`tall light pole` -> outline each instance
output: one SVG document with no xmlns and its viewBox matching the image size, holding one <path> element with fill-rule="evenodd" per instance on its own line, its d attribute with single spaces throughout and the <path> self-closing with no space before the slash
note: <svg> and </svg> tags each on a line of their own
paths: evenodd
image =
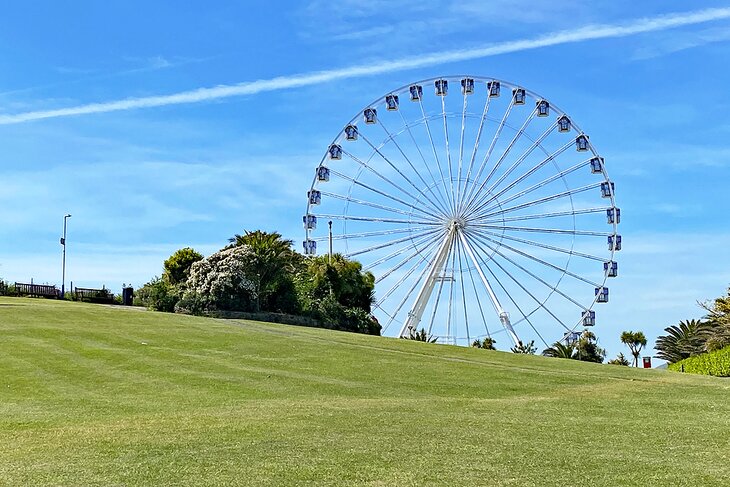
<svg viewBox="0 0 730 487">
<path fill-rule="evenodd" d="M 66 250 L 66 239 L 67 219 L 71 217 L 71 214 L 66 214 L 63 219 L 63 235 L 60 242 L 63 247 L 62 273 L 62 281 L 61 298 L 63 299 L 65 296 L 65 272 Z"/>
</svg>

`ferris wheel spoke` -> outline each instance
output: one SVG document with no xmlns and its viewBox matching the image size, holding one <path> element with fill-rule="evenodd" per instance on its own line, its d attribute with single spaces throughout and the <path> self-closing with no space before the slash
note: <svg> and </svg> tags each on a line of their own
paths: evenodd
<svg viewBox="0 0 730 487">
<path fill-rule="evenodd" d="M 503 234 L 496 233 L 481 229 L 481 233 L 500 239 L 505 239 L 516 242 L 566 254 L 580 257 L 600 262 L 604 262 L 605 258 L 600 257 L 576 251 L 571 249 L 567 249 L 529 240 Z"/>
<path fill-rule="evenodd" d="M 573 166 L 543 180 L 519 192 L 514 194 L 499 202 L 499 206 L 509 203 L 548 185 L 553 182 L 560 179 L 569 174 L 588 165 L 590 160 L 585 160 Z M 553 159 L 551 155 L 539 164 L 519 178 L 519 179 L 501 190 L 491 198 L 472 210 L 469 215 L 476 214 L 481 211 L 492 202 L 521 182 Z M 489 212 L 496 207 L 492 206 L 485 211 Z M 562 153 L 563 147 L 557 151 Z"/>
<path fill-rule="evenodd" d="M 462 247 L 461 243 L 457 241 L 458 260 L 459 266 L 459 278 L 461 290 L 462 301 L 462 305 L 464 317 L 464 323 L 466 334 L 467 340 L 467 344 L 471 344 L 468 315 L 467 311 L 466 298 L 466 293 L 464 283 L 465 274 L 464 274 L 462 262 Z"/>
<path fill-rule="evenodd" d="M 452 163 L 450 151 L 448 126 L 445 107 L 445 96 L 442 96 L 441 99 L 442 111 L 444 134 L 445 145 L 447 161 L 448 170 L 451 201 L 452 208 L 456 209 L 456 201 L 455 197 L 453 176 L 452 169 Z"/>
<path fill-rule="evenodd" d="M 420 282 L 422 282 L 427 273 L 431 270 L 432 265 L 428 262 L 419 276 L 414 282 L 408 291 L 406 295 L 401 301 L 391 317 L 390 321 L 388 323 L 388 327 L 394 319 L 399 313 L 405 304 L 409 299 Z"/>
<path fill-rule="evenodd" d="M 497 245 L 501 248 L 505 248 L 516 254 L 538 263 L 542 265 L 557 271 L 581 281 L 594 287 L 601 287 L 601 285 L 572 272 L 567 269 L 567 265 L 563 268 L 555 265 L 509 245 L 502 242 L 501 243 L 491 238 L 481 234 L 480 237 Z"/>
<path fill-rule="evenodd" d="M 441 182 L 445 191 L 445 195 L 447 196 L 447 203 L 448 201 L 449 190 L 446 186 L 445 179 L 441 166 L 437 151 L 432 135 L 429 122 L 423 106 L 422 97 L 420 97 L 418 101 L 421 111 L 423 118 L 424 124 L 431 146 L 433 155 L 435 159 L 438 170 L 441 177 Z"/>
<path fill-rule="evenodd" d="M 360 250 L 353 252 L 347 254 L 348 259 L 349 258 L 366 253 L 377 250 L 393 246 L 407 241 L 413 239 L 411 238 L 427 235 L 440 233 L 443 231 L 440 229 L 435 229 L 431 230 L 427 230 L 415 235 L 410 235 L 393 240 L 383 243 L 379 244 Z"/>
<path fill-rule="evenodd" d="M 537 139 L 530 148 L 521 155 L 503 175 L 482 194 L 478 191 L 467 206 L 467 211 L 472 209 L 478 211 L 486 206 L 510 189 L 518 184 L 542 168 L 564 152 L 574 144 L 571 142 L 567 143 L 546 157 L 539 163 L 531 168 L 525 173 L 510 183 L 496 194 L 492 194 L 511 174 L 540 144 L 544 138 L 553 131 L 557 124 L 557 121 Z M 484 185 L 480 186 L 480 192 Z"/>
<path fill-rule="evenodd" d="M 495 281 L 516 309 L 517 309 L 524 319 L 539 338 L 548 348 L 549 346 L 543 337 L 534 325 L 530 319 L 529 316 L 534 313 L 534 311 L 528 314 L 526 314 L 517 302 L 507 290 L 498 277 L 485 262 L 485 267 Z"/>
<path fill-rule="evenodd" d="M 331 173 L 356 185 L 364 188 L 370 191 L 402 204 L 407 207 L 424 214 L 418 216 L 422 217 L 439 218 L 431 213 L 405 201 L 397 197 L 383 191 L 377 189 L 367 184 L 361 182 L 353 178 L 334 170 L 330 169 Z"/>
<path fill-rule="evenodd" d="M 465 191 L 465 197 L 467 201 L 471 199 L 477 184 L 490 158 L 496 144 L 514 105 L 514 98 L 512 98 L 497 128 L 490 144 L 480 166 L 476 176 L 467 193 Z"/>
<path fill-rule="evenodd" d="M 481 224 L 480 223 L 469 225 L 482 229 L 500 230 L 522 232 L 548 233 L 557 234 L 564 234 L 584 236 L 600 236 L 607 237 L 615 234 L 612 232 L 602 232 L 578 230 L 542 228 L 522 227 L 503 226 L 497 225 Z"/>
<path fill-rule="evenodd" d="M 539 300 L 536 296 L 525 287 L 520 280 L 515 277 L 505 268 L 496 260 L 492 260 L 493 263 L 519 287 L 534 301 L 545 311 L 562 326 L 568 331 L 572 331 L 567 325 L 548 308 L 544 305 L 543 301 Z M 480 248 L 482 247 L 477 244 L 474 244 Z"/>
<path fill-rule="evenodd" d="M 385 132 L 416 175 L 420 180 L 428 192 L 433 196 L 433 200 L 428 201 L 435 205 L 437 210 L 439 210 L 444 214 L 448 213 L 447 207 L 442 205 L 444 205 L 443 196 L 439 193 L 438 195 L 442 197 L 439 199 L 433 187 L 428 183 L 426 181 L 402 148 L 393 135 L 382 122 L 380 118 L 377 118 L 378 124 Z M 427 170 L 436 188 L 440 189 L 438 186 L 434 177 L 425 161 L 418 145 L 417 148 Z M 401 117 L 411 137 L 413 137 L 409 127 L 401 112 Z M 411 183 L 424 197 L 428 199 L 424 193 L 412 183 Z"/>
<path fill-rule="evenodd" d="M 431 210 L 445 214 L 442 208 L 440 208 L 438 204 L 430 198 L 409 178 L 387 157 L 383 154 L 379 147 L 377 147 L 366 138 L 364 134 L 360 134 L 362 138 L 372 149 L 376 153 L 422 196 L 429 205 Z"/>
<path fill-rule="evenodd" d="M 463 100 L 463 104 L 461 122 L 461 127 L 459 148 L 458 169 L 458 175 L 456 183 L 456 190 L 455 197 L 456 201 L 460 201 L 460 193 L 462 173 L 463 158 L 464 146 L 464 140 L 466 123 L 467 103 L 467 93 L 464 89 Z"/>
<path fill-rule="evenodd" d="M 430 168 L 430 164 L 427 162 L 419 144 L 417 143 L 412 131 L 410 125 L 406 120 L 401 110 L 398 110 L 399 113 L 405 127 L 413 144 L 416 148 L 425 168 L 433 181 L 433 187 L 425 182 L 418 171 L 416 171 L 426 187 L 430 189 L 433 195 L 435 189 L 441 198 L 440 201 L 448 207 L 447 198 L 441 191 L 441 187 L 438 183 L 436 178 Z"/>
<path fill-rule="evenodd" d="M 566 216 L 571 216 L 583 214 L 598 213 L 605 212 L 613 207 L 597 207 L 595 208 L 589 208 L 557 212 L 553 212 L 520 216 L 501 218 L 494 220 L 484 220 L 484 223 L 490 223 L 495 224 L 501 222 L 519 221 L 552 218 Z"/>
<path fill-rule="evenodd" d="M 536 108 L 529 115 L 518 130 L 493 166 L 486 178 L 482 182 L 477 190 L 473 194 L 475 195 L 464 205 L 467 209 L 472 205 L 474 200 L 481 197 L 481 191 L 492 178 L 505 159 L 509 154 L 517 141 L 523 134 L 529 123 L 533 120 L 536 113 Z M 493 188 L 509 175 L 519 163 L 527 157 L 554 128 L 557 124 L 556 122 L 544 132 L 532 145 L 499 179 L 492 187 Z M 485 193 L 489 194 L 492 188 Z M 464 207 L 463 202 L 459 207 Z"/>
<path fill-rule="evenodd" d="M 456 254 L 455 249 L 457 242 L 453 241 L 450 249 L 451 259 L 451 279 L 446 274 L 446 269 L 444 269 L 441 279 L 448 279 L 449 285 L 449 297 L 447 313 L 447 340 L 452 334 L 452 308 L 454 300 L 455 267 L 455 262 Z M 457 339 L 458 333 L 455 326 L 454 328 L 453 333 L 455 345 Z"/>
<path fill-rule="evenodd" d="M 467 267 L 472 285 L 474 294 L 483 324 L 484 325 L 487 337 L 491 337 L 491 335 L 483 309 L 481 302 L 479 298 L 479 293 L 477 292 L 476 283 L 472 272 L 473 268 L 467 264 Z"/>
<path fill-rule="evenodd" d="M 439 218 L 436 214 L 408 203 L 385 192 L 377 190 L 372 187 L 336 171 L 330 170 L 330 172 L 344 179 L 347 179 L 365 188 L 394 200 L 418 211 L 434 218 Z M 400 186 L 389 179 L 360 159 L 348 152 L 343 150 L 343 153 L 367 169 L 378 177 L 403 193 L 415 201 L 418 201 L 418 199 Z"/>
<path fill-rule="evenodd" d="M 387 255 L 380 258 L 367 265 L 363 266 L 363 270 L 366 271 L 370 270 L 400 255 L 406 251 L 411 248 L 415 249 L 418 253 L 423 250 L 419 250 L 418 246 L 432 239 L 431 235 L 428 234 L 423 236 L 419 237 L 412 241 L 412 244 L 396 250 Z"/>
<path fill-rule="evenodd" d="M 468 187 L 468 182 L 470 179 L 474 163 L 476 159 L 476 154 L 477 154 L 481 137 L 483 131 L 484 123 L 487 118 L 491 97 L 487 96 L 485 102 L 476 137 L 465 179 L 462 195 L 465 195 Z"/>
<path fill-rule="evenodd" d="M 511 207 L 490 212 L 487 209 L 485 213 L 476 216 L 481 221 L 499 215 L 501 215 L 522 209 L 540 205 L 546 203 L 594 189 L 599 188 L 602 183 L 598 182 L 574 189 L 569 190 L 534 200 Z M 497 209 L 493 207 L 492 210 Z"/>
<path fill-rule="evenodd" d="M 309 214 L 315 216 L 319 219 L 343 220 L 346 221 L 350 220 L 355 221 L 402 224 L 435 226 L 441 224 L 430 221 L 397 219 L 365 216 L 355 216 L 340 214 L 319 214 L 311 213 Z"/>
<path fill-rule="evenodd" d="M 386 235 L 390 235 L 406 233 L 413 233 L 415 230 L 411 227 L 405 228 L 364 232 L 345 234 L 332 234 L 332 240 L 341 240 L 363 238 Z M 330 239 L 330 236 L 318 236 L 311 239 L 318 241 L 325 241 Z"/>
<path fill-rule="evenodd" d="M 396 318 L 397 313 L 391 314 L 382 308 L 382 304 L 414 273 L 423 262 L 427 262 L 426 268 L 428 268 L 428 258 L 436 251 L 430 251 L 419 260 L 397 281 L 388 289 L 385 294 L 378 298 L 378 299 L 374 306 L 379 309 L 380 309 L 393 319 Z M 390 322 L 386 326 L 384 330 L 389 326 Z"/>
<path fill-rule="evenodd" d="M 575 305 L 582 309 L 585 309 L 585 307 L 568 295 L 559 290 L 556 285 L 554 286 L 549 283 L 528 269 L 527 269 L 514 260 L 500 252 L 498 249 L 491 246 L 478 235 L 473 235 L 475 240 L 480 242 L 490 250 L 494 254 L 498 255 L 525 273 L 545 286 L 553 292 L 558 294 Z"/>
<path fill-rule="evenodd" d="M 388 212 L 401 214 L 408 216 L 413 216 L 413 212 L 410 212 L 403 210 L 360 199 L 334 193 L 324 191 L 320 191 L 322 196 L 326 196 L 356 204 L 370 207 L 383 210 Z"/>
<path fill-rule="evenodd" d="M 431 335 L 435 320 L 435 316 L 436 316 L 440 301 L 440 298 L 442 294 L 444 281 L 440 279 L 439 283 L 435 301 L 431 316 L 429 323 L 428 332 L 429 337 Z"/>
<path fill-rule="evenodd" d="M 415 251 L 390 269 L 379 275 L 376 279 L 375 283 L 381 282 L 388 277 L 394 272 L 400 269 L 404 265 L 413 259 L 420 255 L 429 248 L 435 245 L 440 239 L 431 236 L 427 244 L 422 248 L 424 249 L 419 249 L 412 245 L 404 247 L 403 249 L 400 249 L 400 253 L 404 253 L 410 250 L 415 249 Z"/>
</svg>

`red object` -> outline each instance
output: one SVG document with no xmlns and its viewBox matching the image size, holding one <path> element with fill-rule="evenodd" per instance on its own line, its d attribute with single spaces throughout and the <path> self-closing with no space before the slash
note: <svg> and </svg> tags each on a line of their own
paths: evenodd
<svg viewBox="0 0 730 487">
<path fill-rule="evenodd" d="M 651 357 L 643 357 L 643 367 L 646 368 L 651 368 Z"/>
</svg>

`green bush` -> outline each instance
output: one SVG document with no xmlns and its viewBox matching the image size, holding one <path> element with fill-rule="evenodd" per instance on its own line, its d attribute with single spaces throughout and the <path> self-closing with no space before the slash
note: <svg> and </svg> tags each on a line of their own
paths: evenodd
<svg viewBox="0 0 730 487">
<path fill-rule="evenodd" d="M 682 371 L 688 373 L 717 376 L 720 377 L 730 377 L 730 346 L 723 349 L 690 357 L 669 365 L 669 369 L 675 371 Z"/>
<path fill-rule="evenodd" d="M 165 280 L 155 276 L 151 281 L 135 291 L 134 296 L 134 304 L 138 306 L 144 306 L 157 311 L 173 312 L 179 299 L 179 294 L 177 289 Z"/>
</svg>

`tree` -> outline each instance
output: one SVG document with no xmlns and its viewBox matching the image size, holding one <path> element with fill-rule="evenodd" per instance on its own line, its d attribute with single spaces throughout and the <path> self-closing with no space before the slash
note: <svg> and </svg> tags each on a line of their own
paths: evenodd
<svg viewBox="0 0 730 487">
<path fill-rule="evenodd" d="M 668 326 L 664 331 L 668 334 L 657 337 L 655 348 L 657 351 L 657 357 L 672 363 L 682 360 L 691 356 L 705 352 L 708 338 L 711 334 L 711 328 L 707 323 L 693 319 L 680 321 L 677 325 Z"/>
<path fill-rule="evenodd" d="M 573 358 L 578 360 L 597 363 L 602 363 L 605 358 L 606 350 L 598 346 L 597 342 L 597 338 L 595 334 L 589 330 L 585 330 L 574 344 L 575 350 Z"/>
<path fill-rule="evenodd" d="M 616 358 L 608 361 L 608 364 L 624 366 L 628 366 L 631 364 L 630 363 L 623 354 L 624 353 L 619 353 Z"/>
<path fill-rule="evenodd" d="M 496 345 L 496 340 L 490 337 L 486 337 L 482 340 L 476 339 L 471 345 L 472 347 L 490 350 L 496 350 L 495 343 Z"/>
<path fill-rule="evenodd" d="M 190 247 L 186 247 L 177 251 L 164 261 L 164 268 L 163 277 L 169 283 L 173 285 L 178 285 L 185 282 L 189 276 L 190 268 L 192 264 L 203 259 L 202 255 Z"/>
<path fill-rule="evenodd" d="M 333 254 L 331 258 L 327 255 L 308 258 L 302 285 L 308 300 L 315 302 L 331 294 L 339 303 L 348 308 L 359 308 L 370 313 L 374 295 L 375 278 L 371 272 L 362 272 L 362 266 L 359 262 L 345 258 L 342 254 Z"/>
<path fill-rule="evenodd" d="M 408 337 L 402 337 L 402 338 L 410 340 L 425 342 L 430 343 L 434 343 L 437 341 L 437 337 L 430 335 L 426 332 L 425 328 L 423 328 L 419 331 L 415 331 L 415 333 L 412 329 Z"/>
<path fill-rule="evenodd" d="M 255 310 L 298 312 L 298 307 L 295 290 L 292 280 L 298 258 L 292 247 L 293 242 L 284 238 L 277 232 L 267 232 L 259 230 L 245 231 L 243 235 L 237 234 L 229 240 L 231 247 L 246 246 L 251 250 L 250 263 L 251 273 L 247 277 L 253 285 L 256 297 Z"/>
<path fill-rule="evenodd" d="M 643 332 L 639 331 L 635 332 L 631 331 L 623 331 L 620 337 L 620 341 L 624 344 L 629 347 L 630 351 L 633 356 L 633 363 L 634 367 L 638 367 L 638 362 L 641 351 L 647 344 L 647 340 Z"/>
<path fill-rule="evenodd" d="M 548 357 L 561 358 L 572 359 L 575 349 L 574 345 L 571 343 L 555 342 L 552 346 L 542 351 L 542 355 Z"/>
<path fill-rule="evenodd" d="M 534 346 L 534 339 L 528 343 L 524 344 L 522 341 L 518 341 L 518 344 L 511 348 L 512 353 L 525 354 L 535 354 L 538 348 Z"/>
<path fill-rule="evenodd" d="M 708 335 L 706 343 L 706 350 L 711 351 L 718 350 L 730 345 L 730 289 L 729 287 L 727 296 L 717 298 L 712 303 L 702 303 L 701 305 L 708 313 L 705 318 L 705 322 L 708 327 Z"/>
<path fill-rule="evenodd" d="M 219 310 L 242 311 L 255 311 L 257 299 L 255 283 L 247 276 L 255 275 L 257 261 L 252 249 L 246 245 L 225 248 L 200 261 L 194 263 L 191 267 L 189 277 L 185 284 L 185 291 L 181 300 L 177 305 L 176 310 L 197 314 L 206 311 Z"/>
</svg>

